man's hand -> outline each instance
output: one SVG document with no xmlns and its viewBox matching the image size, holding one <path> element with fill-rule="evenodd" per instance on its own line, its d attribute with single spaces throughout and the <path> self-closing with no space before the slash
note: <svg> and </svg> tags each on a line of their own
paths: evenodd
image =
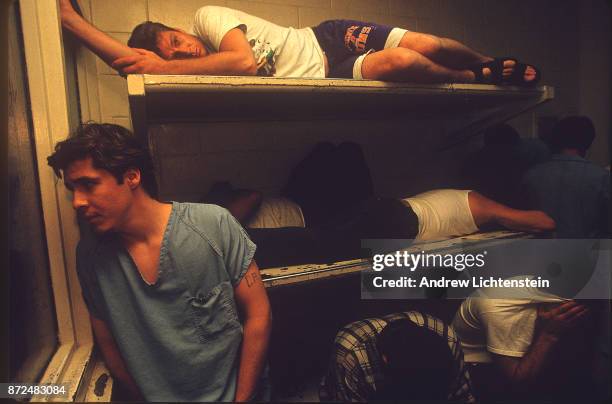
<svg viewBox="0 0 612 404">
<path fill-rule="evenodd" d="M 161 74 L 168 73 L 168 62 L 153 52 L 144 49 L 132 48 L 137 54 L 121 57 L 113 61 L 112 67 L 124 74 Z"/>
<path fill-rule="evenodd" d="M 569 301 L 564 303 L 552 305 L 546 304 L 539 304 L 538 309 L 537 327 L 542 332 L 551 336 L 559 337 L 568 330 L 580 324 L 585 319 L 589 312 L 587 307 L 574 301 Z"/>
<path fill-rule="evenodd" d="M 90 315 L 90 317 L 93 333 L 98 346 L 103 356 L 106 365 L 111 373 L 127 390 L 133 400 L 138 401 L 144 401 L 144 398 L 139 388 L 129 372 L 109 327 L 104 321 Z"/>
<path fill-rule="evenodd" d="M 494 362 L 498 364 L 508 382 L 513 389 L 528 391 L 534 383 L 538 383 L 542 374 L 545 370 L 563 334 L 572 328 L 576 327 L 585 319 L 589 312 L 587 307 L 574 301 L 560 303 L 543 303 L 538 305 L 535 333 L 528 351 L 522 358 L 492 354 Z"/>
</svg>

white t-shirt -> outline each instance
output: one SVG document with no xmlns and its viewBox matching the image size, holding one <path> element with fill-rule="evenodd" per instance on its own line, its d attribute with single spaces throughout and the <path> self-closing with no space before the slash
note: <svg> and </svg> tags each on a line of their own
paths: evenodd
<svg viewBox="0 0 612 404">
<path fill-rule="evenodd" d="M 311 28 L 296 29 L 291 27 L 282 27 L 241 11 L 219 6 L 206 6 L 199 9 L 196 13 L 194 24 L 194 32 L 204 43 L 208 48 L 218 52 L 223 38 L 231 29 L 239 28 L 244 32 L 251 46 L 258 65 L 258 75 L 285 77 L 302 77 L 325 78 L 323 53 Z"/>
<path fill-rule="evenodd" d="M 524 288 L 482 288 L 476 291 L 462 303 L 455 316 L 452 325 L 460 338 L 466 362 L 492 362 L 491 353 L 514 357 L 521 357 L 525 355 L 532 341 L 537 315 L 537 307 L 539 303 L 548 302 L 561 302 L 566 300 L 541 291 L 536 288 L 528 287 Z M 514 278 L 523 279 L 527 276 L 519 276 Z M 516 296 L 516 298 L 506 298 L 509 296 Z"/>
<path fill-rule="evenodd" d="M 470 190 L 441 189 L 426 192 L 401 200 L 406 204 L 410 206 L 418 218 L 419 222 L 419 233 L 415 239 L 421 241 L 435 240 L 464 235 L 473 233 L 479 231 L 475 223 L 469 206 L 468 197 Z"/>
<path fill-rule="evenodd" d="M 305 227 L 305 223 L 301 208 L 297 204 L 290 200 L 285 198 L 264 198 L 259 209 L 253 218 L 246 227 L 253 228 L 269 228 L 292 227 Z"/>
</svg>

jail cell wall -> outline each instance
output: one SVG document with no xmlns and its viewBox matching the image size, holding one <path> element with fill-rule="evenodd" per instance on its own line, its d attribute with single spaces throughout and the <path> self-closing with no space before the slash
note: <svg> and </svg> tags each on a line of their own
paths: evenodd
<svg viewBox="0 0 612 404">
<path fill-rule="evenodd" d="M 292 122 L 238 122 L 191 124 L 153 125 L 149 132 L 159 173 L 160 195 L 162 199 L 198 201 L 215 181 L 230 181 L 235 187 L 257 189 L 268 195 L 278 195 L 295 164 L 306 156 L 317 142 L 330 142 L 336 144 L 346 141 L 361 144 L 378 195 L 392 197 L 402 197 L 436 187 L 447 186 L 449 178 L 456 174 L 456 167 L 462 163 L 468 143 L 442 153 L 439 151 L 444 128 L 429 121 L 418 122 L 394 121 L 350 121 L 338 120 L 324 123 L 308 121 Z"/>
<path fill-rule="evenodd" d="M 559 1 L 415 0 L 192 0 L 134 0 L 126 3 L 118 0 L 82 0 L 85 12 L 95 25 L 125 43 L 132 28 L 144 20 L 157 20 L 190 32 L 194 13 L 199 7 L 210 4 L 231 7 L 262 17 L 280 25 L 308 27 L 330 18 L 350 18 L 368 20 L 453 38 L 464 42 L 482 53 L 499 56 L 511 55 L 538 65 L 543 73 L 543 83 L 555 87 L 555 100 L 511 122 L 523 136 L 535 136 L 537 132 L 537 117 L 590 112 L 581 107 L 581 100 L 589 100 L 590 105 L 597 105 L 598 93 L 594 85 L 579 91 L 586 74 L 581 74 L 581 29 L 588 25 L 580 12 L 585 6 L 574 0 Z M 176 131 L 166 126 L 165 132 L 174 133 L 161 142 L 168 151 L 159 159 L 162 194 L 168 197 L 194 199 L 214 180 L 229 176 L 217 174 L 225 172 L 243 173 L 227 179 L 237 181 L 239 185 L 260 186 L 272 192 L 277 190 L 287 171 L 319 139 L 337 142 L 352 139 L 367 145 L 366 153 L 379 192 L 385 194 L 402 194 L 405 181 L 413 181 L 416 166 L 422 168 L 424 173 L 444 172 L 443 166 L 450 161 L 461 158 L 459 150 L 456 156 L 448 155 L 443 162 L 440 156 L 426 159 L 430 168 L 415 163 L 423 157 L 412 133 L 406 134 L 401 124 L 385 123 L 382 131 L 386 136 L 371 135 L 380 123 L 367 124 L 348 122 L 348 131 L 333 128 L 347 128 L 345 121 L 335 125 L 328 122 L 301 122 L 296 124 L 243 122 L 203 126 L 207 134 L 178 134 L 186 138 L 198 139 L 197 153 L 191 150 L 183 154 L 172 151 Z M 84 69 L 91 92 L 80 101 L 91 106 L 82 118 L 130 126 L 126 82 L 100 60 L 89 54 L 82 59 L 88 68 Z M 188 191 L 190 167 L 207 174 L 216 174 Z M 592 69 L 589 80 L 609 80 L 609 73 L 598 66 Z M 416 162 L 396 168 L 388 153 L 402 153 L 401 161 Z M 596 118 L 598 128 L 609 128 L 609 116 L 600 113 Z M 595 154 L 599 164 L 608 160 L 608 152 Z M 282 142 L 265 144 L 266 139 L 282 138 Z M 274 180 L 262 180 L 270 172 L 277 174 Z M 382 145 L 393 145 L 394 150 L 383 152 Z M 412 173 L 411 177 L 399 178 L 403 170 Z M 360 129 L 369 132 L 355 136 Z M 284 137 L 282 128 L 292 135 Z M 598 136 L 610 136 L 606 131 Z M 604 54 L 609 54 L 609 50 L 601 49 Z M 436 133 L 437 128 L 426 129 Z M 253 177 L 247 182 L 245 175 Z"/>
</svg>

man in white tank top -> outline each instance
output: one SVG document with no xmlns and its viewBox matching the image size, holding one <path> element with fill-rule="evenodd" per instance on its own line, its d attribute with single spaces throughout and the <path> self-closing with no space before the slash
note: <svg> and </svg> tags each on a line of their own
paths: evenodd
<svg viewBox="0 0 612 404">
<path fill-rule="evenodd" d="M 355 210 L 355 214 L 365 214 L 369 216 L 366 232 L 371 231 L 378 237 L 395 238 L 397 224 L 407 217 L 415 217 L 419 227 L 409 225 L 402 233 L 402 238 L 414 238 L 418 241 L 432 241 L 471 234 L 479 231 L 486 224 L 497 224 L 512 230 L 531 232 L 553 231 L 556 223 L 542 211 L 530 211 L 514 209 L 491 200 L 472 190 L 437 189 L 399 200 L 405 207 L 393 209 L 389 202 L 399 203 L 389 199 L 369 198 L 348 209 Z M 296 202 L 286 198 L 263 198 L 263 203 L 251 204 L 249 218 L 245 226 L 250 228 L 319 227 L 306 222 L 301 208 Z M 238 217 L 240 212 L 233 206 L 247 203 L 248 195 L 241 199 L 237 194 L 233 204 L 222 204 Z M 350 215 L 349 221 L 354 219 L 356 215 Z M 391 233 L 384 234 L 387 227 Z M 359 209 L 354 209 L 358 205 L 364 206 Z M 243 191 L 247 193 L 256 191 Z"/>
<path fill-rule="evenodd" d="M 551 231 L 556 227 L 553 220 L 542 211 L 526 211 L 513 209 L 489 199 L 474 191 L 449 189 L 440 189 L 426 192 L 402 200 L 402 202 L 414 212 L 418 218 L 419 229 L 415 239 L 419 241 L 426 241 L 461 236 L 477 232 L 484 224 L 496 223 L 512 230 L 535 232 L 542 231 Z"/>
<path fill-rule="evenodd" d="M 458 190 L 444 189 L 425 192 L 403 200 L 415 213 L 419 219 L 419 232 L 416 238 L 419 240 L 430 240 L 444 237 L 465 235 L 477 232 L 478 228 L 475 222 L 469 206 L 468 196 L 470 191 L 464 190 Z"/>
<path fill-rule="evenodd" d="M 473 191 L 445 189 L 431 191 L 401 200 L 369 197 L 351 206 L 347 206 L 341 219 L 332 214 L 326 222 L 311 224 L 306 219 L 299 204 L 286 198 L 263 199 L 264 203 L 257 203 L 249 196 L 257 191 L 245 191 L 245 195 L 232 198 L 232 203 L 221 203 L 236 217 L 250 217 L 245 222 L 250 237 L 258 246 L 256 258 L 263 268 L 311 263 L 327 263 L 363 257 L 359 241 L 363 239 L 414 239 L 418 241 L 431 241 L 475 233 L 485 224 L 496 223 L 513 230 L 534 232 L 551 231 L 556 227 L 554 221 L 543 212 L 516 210 L 493 201 Z"/>
<path fill-rule="evenodd" d="M 404 204 L 412 210 L 418 219 L 418 232 L 415 236 L 416 241 L 428 241 L 461 236 L 478 232 L 483 225 L 491 223 L 496 223 L 513 230 L 532 232 L 551 231 L 556 227 L 554 221 L 544 213 L 540 211 L 526 211 L 513 209 L 493 201 L 474 191 L 450 189 L 440 189 L 422 193 L 402 200 Z M 306 227 L 300 207 L 288 199 L 279 198 L 273 199 L 274 207 L 266 207 L 263 212 L 258 212 L 254 221 L 249 227 L 269 228 L 274 227 Z M 260 217 L 267 216 L 269 225 Z"/>
</svg>

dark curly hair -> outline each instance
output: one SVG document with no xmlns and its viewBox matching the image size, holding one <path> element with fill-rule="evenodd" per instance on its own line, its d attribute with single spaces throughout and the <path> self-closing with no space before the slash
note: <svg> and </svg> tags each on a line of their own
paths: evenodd
<svg viewBox="0 0 612 404">
<path fill-rule="evenodd" d="M 550 141 L 553 152 L 558 153 L 564 149 L 569 148 L 577 149 L 584 155 L 594 141 L 596 135 L 595 128 L 591 119 L 585 116 L 570 116 L 561 120 L 555 125 L 551 131 Z"/>
<path fill-rule="evenodd" d="M 447 336 L 441 336 L 426 326 L 420 327 L 408 319 L 398 319 L 387 324 L 376 338 L 376 343 L 380 356 L 384 355 L 388 361 L 383 366 L 384 379 L 377 385 L 376 392 L 372 393 L 368 401 L 442 400 L 446 400 L 454 375 L 458 369 L 449 346 Z"/>
<path fill-rule="evenodd" d="M 161 23 L 149 21 L 146 21 L 136 26 L 133 30 L 127 44 L 129 47 L 145 49 L 156 53 L 161 56 L 157 43 L 158 34 L 167 31 L 176 31 L 176 29 L 167 26 Z"/>
<path fill-rule="evenodd" d="M 91 157 L 93 166 L 97 169 L 102 169 L 111 173 L 116 179 L 119 185 L 123 183 L 123 176 L 128 169 L 139 169 L 141 178 L 141 182 L 145 191 L 152 197 L 157 197 L 157 184 L 155 180 L 153 162 L 148 150 L 136 136 L 129 130 L 118 125 L 103 123 L 88 123 L 80 125 L 70 137 L 56 144 L 54 153 L 47 158 L 47 162 L 53 169 L 56 175 L 61 178 L 61 173 L 71 164 L 76 161 Z"/>
</svg>

